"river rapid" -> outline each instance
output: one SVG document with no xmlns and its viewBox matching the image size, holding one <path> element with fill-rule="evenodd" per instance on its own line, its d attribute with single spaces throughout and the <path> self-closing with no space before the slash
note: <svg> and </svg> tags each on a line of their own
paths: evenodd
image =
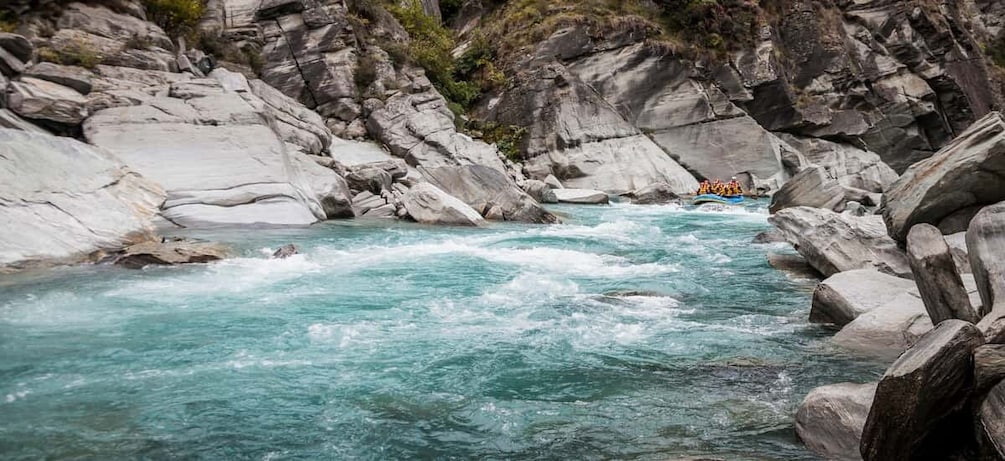
<svg viewBox="0 0 1005 461">
<path fill-rule="evenodd" d="M 864 382 L 882 374 L 883 365 L 854 360 L 827 346 L 828 331 L 807 321 L 814 280 L 792 279 L 768 266 L 766 253 L 792 251 L 781 244 L 750 244 L 753 235 L 769 228 L 764 202 L 726 211 L 674 206 L 555 206 L 566 224 L 550 226 L 495 224 L 480 230 L 361 220 L 329 222 L 303 229 L 203 232 L 191 235 L 232 243 L 241 256 L 214 264 L 129 270 L 110 266 L 74 267 L 0 277 L 0 458 L 9 459 L 675 459 L 707 454 L 725 459 L 815 459 L 795 439 L 792 416 L 800 400 L 815 386 L 844 381 Z M 304 253 L 284 260 L 270 260 L 271 250 L 291 241 Z"/>
</svg>

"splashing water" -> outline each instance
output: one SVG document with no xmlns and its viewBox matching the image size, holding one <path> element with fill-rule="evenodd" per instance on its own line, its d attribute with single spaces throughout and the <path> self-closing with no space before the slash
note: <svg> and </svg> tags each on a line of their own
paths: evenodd
<svg viewBox="0 0 1005 461">
<path fill-rule="evenodd" d="M 474 230 L 367 221 L 332 222 L 304 229 L 204 232 L 196 236 L 234 242 L 243 256 L 215 264 L 131 271 L 102 265 L 9 276 L 0 283 L 0 448 L 4 458 L 415 459 L 669 458 L 705 454 L 744 459 L 813 459 L 795 440 L 791 416 L 804 394 L 814 386 L 840 381 L 873 379 L 882 367 L 848 359 L 825 347 L 826 332 L 806 322 L 812 282 L 791 280 L 766 265 L 767 246 L 748 243 L 755 233 L 768 228 L 763 204 L 723 210 L 617 204 L 609 207 L 554 207 L 569 223 L 555 226 L 496 225 Z M 290 241 L 299 245 L 304 253 L 284 260 L 268 260 L 269 250 Z"/>
</svg>

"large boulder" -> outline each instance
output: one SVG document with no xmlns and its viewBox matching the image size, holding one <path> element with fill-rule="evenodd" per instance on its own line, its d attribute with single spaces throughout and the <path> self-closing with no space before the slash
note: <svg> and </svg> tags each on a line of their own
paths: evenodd
<svg viewBox="0 0 1005 461">
<path fill-rule="evenodd" d="M 874 193 L 881 193 L 891 184 L 897 180 L 899 176 L 893 169 L 883 162 L 878 154 L 868 151 L 862 150 L 847 144 L 841 144 L 817 138 L 802 137 L 788 134 L 778 134 L 779 137 L 801 153 L 808 163 L 817 165 L 825 169 L 829 177 L 835 178 L 840 185 L 845 187 L 863 190 Z"/>
<path fill-rule="evenodd" d="M 910 276 L 910 270 L 905 254 L 888 235 L 882 219 L 874 215 L 860 217 L 840 214 L 832 211 L 807 207 L 786 208 L 771 217 L 769 221 L 780 230 L 813 267 L 827 277 L 843 271 L 871 267 L 882 272 L 904 277 Z"/>
<path fill-rule="evenodd" d="M 845 271 L 835 274 L 818 284 L 813 294 L 809 321 L 819 323 L 828 323 L 843 326 L 853 321 L 863 314 L 887 305 L 911 290 L 916 285 L 912 281 L 882 273 L 872 268 Z"/>
<path fill-rule="evenodd" d="M 985 342 L 981 333 L 970 323 L 955 319 L 942 322 L 893 363 L 880 380 L 862 435 L 861 453 L 866 461 L 928 459 L 943 459 L 966 442 L 964 434 L 969 430 L 966 424 L 960 425 L 956 418 L 966 411 L 973 384 L 972 367 L 974 350 Z"/>
<path fill-rule="evenodd" d="M 434 168 L 420 168 L 419 170 L 427 180 L 442 190 L 466 203 L 484 216 L 488 216 L 492 212 L 492 219 L 497 219 L 535 223 L 553 223 L 557 221 L 556 217 L 542 208 L 538 202 L 516 186 L 514 182 L 499 170 L 483 165 L 466 165 L 464 166 L 449 166 Z"/>
<path fill-rule="evenodd" d="M 298 152 L 283 134 L 274 106 L 250 93 L 229 90 L 215 79 L 170 82 L 168 94 L 149 98 L 139 105 L 107 108 L 94 114 L 84 123 L 84 136 L 93 144 L 108 148 L 133 168 L 161 184 L 169 195 L 163 206 L 163 216 L 176 224 L 187 227 L 195 226 L 245 224 L 302 225 L 329 218 L 329 212 L 345 216 L 348 196 L 340 179 L 322 180 L 322 175 L 336 175 L 332 170 L 322 170 L 310 159 L 297 159 Z M 335 199 L 325 205 L 326 197 Z"/>
<path fill-rule="evenodd" d="M 77 259 L 97 250 L 118 248 L 153 232 L 151 222 L 164 198 L 164 193 L 159 186 L 126 167 L 106 151 L 66 138 L 58 138 L 44 134 L 0 128 L 0 217 L 4 230 L 0 234 L 0 266 L 27 265 L 33 262 L 53 260 L 66 261 Z"/>
<path fill-rule="evenodd" d="M 650 204 L 656 204 L 679 203 L 680 198 L 673 190 L 672 186 L 666 183 L 655 183 L 629 193 L 625 195 L 631 199 L 632 203 L 641 205 Z"/>
<path fill-rule="evenodd" d="M 602 191 L 583 189 L 562 188 L 564 189 L 557 189 L 553 191 L 559 203 L 586 204 L 605 204 L 609 203 L 609 198 L 607 194 Z"/>
<path fill-rule="evenodd" d="M 123 252 L 115 257 L 114 263 L 128 268 L 139 269 L 151 265 L 173 265 L 210 262 L 222 259 L 227 256 L 227 249 L 221 245 L 209 243 L 184 240 L 170 240 L 160 241 L 152 240 L 127 246 Z"/>
<path fill-rule="evenodd" d="M 403 199 L 403 204 L 409 215 L 417 222 L 427 224 L 438 224 L 472 226 L 484 225 L 485 221 L 475 210 L 457 198 L 453 197 L 429 183 L 420 183 L 410 189 Z"/>
<path fill-rule="evenodd" d="M 25 118 L 63 125 L 74 126 L 78 125 L 88 116 L 87 103 L 87 98 L 74 89 L 48 81 L 30 77 L 24 77 L 19 81 L 10 83 L 6 95 L 8 107 L 14 112 Z"/>
<path fill-rule="evenodd" d="M 833 460 L 861 460 L 859 450 L 862 432 L 876 391 L 877 383 L 858 384 L 850 383 L 840 383 L 815 388 L 806 397 L 800 405 L 795 416 L 795 427 L 798 437 L 810 450 L 826 459 Z"/>
<path fill-rule="evenodd" d="M 907 238 L 907 251 L 909 262 L 921 296 L 932 323 L 937 324 L 948 319 L 958 319 L 973 323 L 977 322 L 978 318 L 972 306 L 950 249 L 938 228 L 931 225 L 922 223 L 914 226 L 910 231 Z"/>
<path fill-rule="evenodd" d="M 836 179 L 832 178 L 824 168 L 816 165 L 812 165 L 804 169 L 786 182 L 772 197 L 769 211 L 774 213 L 786 208 L 804 206 L 840 211 L 844 208 L 845 191 Z"/>
<path fill-rule="evenodd" d="M 974 370 L 975 388 L 978 393 L 982 393 L 987 391 L 1005 379 L 1005 344 L 986 344 L 977 348 L 974 353 Z"/>
<path fill-rule="evenodd" d="M 91 71 L 81 67 L 75 66 L 67 66 L 46 62 L 42 62 L 32 66 L 26 70 L 25 75 L 31 77 L 55 83 L 67 87 L 71 88 L 83 95 L 87 95 L 91 91 L 95 74 Z"/>
<path fill-rule="evenodd" d="M 1005 382 L 1001 382 L 992 388 L 979 407 L 977 424 L 978 434 L 986 459 L 1005 459 Z"/>
<path fill-rule="evenodd" d="M 932 157 L 912 165 L 885 193 L 883 201 L 883 215 L 892 237 L 902 242 L 913 225 L 920 223 L 938 224 L 942 220 L 959 210 L 977 205 L 989 205 L 1005 200 L 1005 187 L 1001 187 L 1005 172 L 1005 120 L 999 112 L 992 112 L 979 120 Z"/>
<path fill-rule="evenodd" d="M 996 309 L 1005 310 L 1005 201 L 985 208 L 974 217 L 966 234 L 966 242 L 969 254 L 970 263 L 981 298 L 983 307 L 981 312 L 982 316 Z"/>
<path fill-rule="evenodd" d="M 925 334 L 934 327 L 919 296 L 909 292 L 903 292 L 869 311 L 860 315 L 854 320 L 844 326 L 832 339 L 833 343 L 841 348 L 862 355 L 887 360 L 892 360 L 913 345 Z"/>
</svg>

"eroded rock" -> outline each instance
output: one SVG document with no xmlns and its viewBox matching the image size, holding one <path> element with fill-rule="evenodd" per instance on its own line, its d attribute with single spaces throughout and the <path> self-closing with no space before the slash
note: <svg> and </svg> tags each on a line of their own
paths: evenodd
<svg viewBox="0 0 1005 461">
<path fill-rule="evenodd" d="M 800 405 L 795 416 L 795 427 L 798 437 L 810 450 L 826 459 L 837 460 L 854 460 L 861 459 L 859 449 L 863 429 L 876 391 L 877 383 L 858 384 L 850 383 L 840 383 L 815 388 L 806 397 Z"/>
</svg>

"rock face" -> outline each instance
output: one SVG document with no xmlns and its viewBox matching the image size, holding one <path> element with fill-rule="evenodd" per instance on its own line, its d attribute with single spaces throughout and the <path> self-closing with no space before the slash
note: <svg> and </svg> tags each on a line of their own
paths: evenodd
<svg viewBox="0 0 1005 461">
<path fill-rule="evenodd" d="M 924 304 L 918 296 L 908 292 L 904 292 L 863 314 L 844 326 L 832 339 L 833 343 L 843 349 L 867 356 L 887 360 L 892 360 L 916 343 L 921 337 L 932 329 L 933 325 L 925 310 Z"/>
<path fill-rule="evenodd" d="M 11 83 L 8 89 L 7 99 L 10 109 L 19 115 L 29 119 L 71 126 L 79 125 L 88 115 L 87 100 L 83 95 L 73 89 L 48 81 L 30 77 L 24 77 L 19 81 Z"/>
<path fill-rule="evenodd" d="M 983 344 L 983 337 L 972 324 L 958 320 L 946 320 L 926 335 L 891 366 L 880 381 L 862 435 L 861 453 L 865 460 L 904 460 L 945 456 L 965 442 L 957 437 L 960 427 L 953 418 L 964 409 L 972 389 L 972 355 L 975 349 Z"/>
<path fill-rule="evenodd" d="M 281 95 L 248 85 L 249 91 L 229 91 L 216 79 L 179 79 L 167 82 L 154 78 L 153 86 L 165 89 L 168 96 L 147 96 L 140 104 L 100 110 L 86 121 L 83 132 L 90 143 L 110 149 L 133 168 L 163 185 L 169 195 L 163 206 L 163 216 L 181 226 L 252 224 L 302 225 L 329 218 L 351 215 L 348 187 L 336 174 L 300 157 L 303 152 L 318 153 L 328 145 L 329 139 L 319 119 L 303 116 L 296 103 Z"/>
<path fill-rule="evenodd" d="M 958 319 L 973 323 L 977 322 L 978 318 L 970 303 L 968 294 L 956 266 L 951 250 L 939 230 L 935 227 L 928 224 L 918 224 L 913 227 L 907 236 L 907 251 L 909 262 L 922 298 L 933 324 L 937 324 L 948 319 Z"/>
<path fill-rule="evenodd" d="M 937 224 L 959 210 L 975 206 L 991 205 L 1005 200 L 1005 188 L 999 186 L 1005 181 L 1005 120 L 998 112 L 993 112 L 976 122 L 958 137 L 932 157 L 913 165 L 887 190 L 883 200 L 883 215 L 892 237 L 902 242 L 913 225 L 920 223 Z"/>
<path fill-rule="evenodd" d="M 860 149 L 846 144 L 841 144 L 821 139 L 783 134 L 778 136 L 801 153 L 802 157 L 810 164 L 819 166 L 825 169 L 828 177 L 835 178 L 840 185 L 846 188 L 852 188 L 874 193 L 881 193 L 891 184 L 898 179 L 898 174 L 891 168 L 883 162 L 878 154 Z"/>
<path fill-rule="evenodd" d="M 995 386 L 980 405 L 978 418 L 978 426 L 979 434 L 984 440 L 987 459 L 994 457 L 1000 459 L 1005 458 L 1005 381 Z"/>
<path fill-rule="evenodd" d="M 853 460 L 862 459 L 859 450 L 862 432 L 877 388 L 877 383 L 860 384 L 848 383 L 841 383 L 819 387 L 811 391 L 799 406 L 795 416 L 795 426 L 798 437 L 808 448 L 825 459 L 838 460 Z"/>
<path fill-rule="evenodd" d="M 845 196 L 845 191 L 836 179 L 832 178 L 823 167 L 813 165 L 804 169 L 788 181 L 773 195 L 769 211 L 774 213 L 783 209 L 798 206 L 805 206 L 840 211 L 844 208 Z"/>
<path fill-rule="evenodd" d="M 225 258 L 227 254 L 226 249 L 219 245 L 208 243 L 179 240 L 161 241 L 148 241 L 129 246 L 120 255 L 115 258 L 114 263 L 128 268 L 139 269 L 151 265 L 173 265 L 193 263 L 204 263 L 219 260 Z"/>
<path fill-rule="evenodd" d="M 915 285 L 912 281 L 881 273 L 873 269 L 858 269 L 838 273 L 822 281 L 814 290 L 809 320 L 818 323 L 830 323 L 840 326 L 846 325 L 860 316 L 877 308 L 886 306 L 912 289 Z"/>
<path fill-rule="evenodd" d="M 4 230 L 0 234 L 0 266 L 21 266 L 48 260 L 74 260 L 98 249 L 115 249 L 145 236 L 152 231 L 151 221 L 164 198 L 164 193 L 159 186 L 124 166 L 107 152 L 70 139 L 35 133 L 0 128 L 0 217 Z"/>
<path fill-rule="evenodd" d="M 966 235 L 966 241 L 969 254 L 969 259 L 981 298 L 983 307 L 981 314 L 985 315 L 994 310 L 1005 310 L 1005 244 L 1005 202 L 984 208 L 972 221 Z"/>
<path fill-rule="evenodd" d="M 832 211 L 806 207 L 796 207 L 783 210 L 769 218 L 769 222 L 779 229 L 813 267 L 827 277 L 843 271 L 868 267 L 873 267 L 882 272 L 898 276 L 910 276 L 910 270 L 906 257 L 887 234 L 881 218 L 877 216 L 865 216 L 859 217 L 839 214 Z"/>
<path fill-rule="evenodd" d="M 974 353 L 974 372 L 975 388 L 977 393 L 982 393 L 989 390 L 1002 381 L 1005 377 L 1005 344 L 987 344 L 977 348 Z"/>
<path fill-rule="evenodd" d="M 410 216 L 417 222 L 427 224 L 437 224 L 475 226 L 483 225 L 485 222 L 479 213 L 463 202 L 428 183 L 422 183 L 412 187 L 404 197 L 404 206 Z"/>
<path fill-rule="evenodd" d="M 532 198 L 514 185 L 513 181 L 497 169 L 482 165 L 471 164 L 462 166 L 447 166 L 435 168 L 420 168 L 419 170 L 428 181 L 442 190 L 459 199 L 490 219 L 536 223 L 557 223 L 557 218 L 545 210 Z M 489 217 L 490 211 L 494 215 Z"/>
</svg>

